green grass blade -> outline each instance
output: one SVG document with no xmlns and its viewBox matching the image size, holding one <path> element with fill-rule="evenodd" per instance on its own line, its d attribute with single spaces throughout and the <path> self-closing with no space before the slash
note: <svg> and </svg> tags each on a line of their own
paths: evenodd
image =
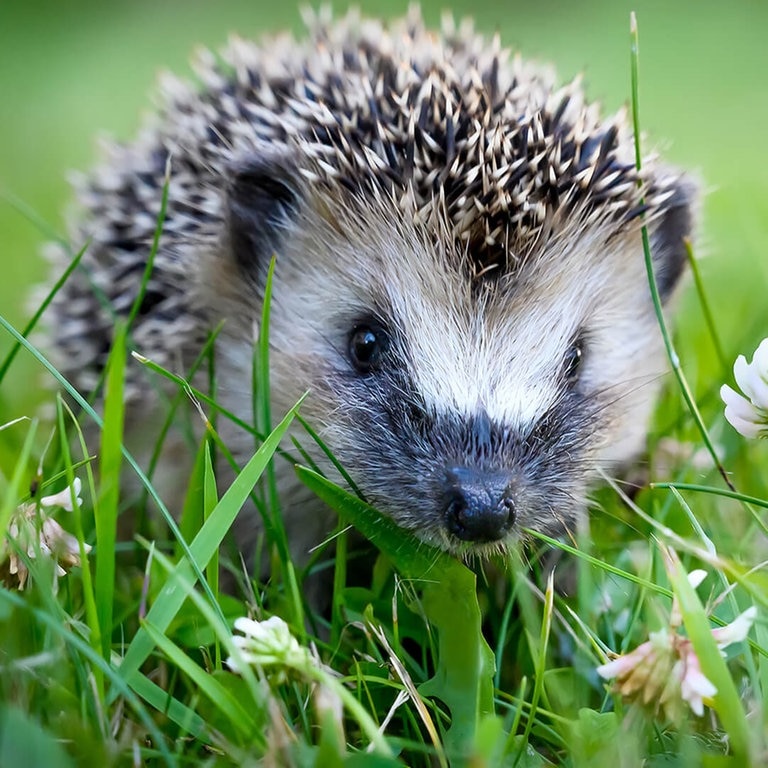
<svg viewBox="0 0 768 768">
<path fill-rule="evenodd" d="M 362 493 L 346 470 L 338 460 L 330 449 L 306 420 L 299 414 L 297 420 L 313 441 L 321 450 L 351 489 L 359 498 L 365 499 Z"/>
<path fill-rule="evenodd" d="M 30 424 L 21 450 L 18 456 L 0 511 L 0 531 L 3 535 L 3 539 L 0 543 L 0 554 L 4 552 L 5 542 L 5 536 L 11 516 L 15 510 L 18 502 L 22 495 L 21 491 L 23 484 L 23 479 L 29 471 L 29 463 L 37 427 L 37 421 L 33 420 Z"/>
<path fill-rule="evenodd" d="M 85 252 L 86 246 L 76 254 L 60 277 L 55 283 L 32 317 L 21 332 L 22 337 L 27 338 L 37 325 L 41 317 L 48 307 L 57 293 L 77 267 Z M 13 345 L 0 367 L 0 385 L 19 351 L 22 347 L 21 343 L 17 341 Z"/>
<path fill-rule="evenodd" d="M 212 609 L 210 605 L 195 589 L 193 582 L 182 579 L 178 583 L 186 596 L 194 605 L 200 613 L 204 622 L 212 629 L 218 643 L 224 646 L 229 655 L 236 655 L 239 651 L 233 640 L 231 627 Z M 265 698 L 261 682 L 256 676 L 254 671 L 249 665 L 244 665 L 238 674 L 244 680 L 251 698 L 251 703 L 261 709 L 265 707 Z M 155 551 L 155 559 L 164 570 L 169 574 L 173 572 L 175 566 L 168 558 L 158 551 Z M 265 746 L 259 738 L 257 733 L 252 736 L 260 746 Z"/>
<path fill-rule="evenodd" d="M 270 462 L 266 468 L 263 481 L 267 497 L 265 521 L 268 539 L 276 545 L 287 588 L 287 593 L 293 613 L 293 625 L 296 629 L 300 640 L 306 640 L 303 604 L 294 566 L 290 553 L 286 531 L 280 511 L 280 502 L 278 494 L 274 462 Z M 257 344 L 254 354 L 253 365 L 253 411 L 258 432 L 265 434 L 271 430 L 271 409 L 269 355 L 269 334 L 273 280 L 276 260 L 273 255 L 270 263 L 265 285 L 263 304 Z"/>
<path fill-rule="evenodd" d="M 650 484 L 650 487 L 656 489 L 675 489 L 679 491 L 688 491 L 706 494 L 710 494 L 737 500 L 743 503 L 768 509 L 768 499 L 764 499 L 757 497 L 748 495 L 735 491 L 689 483 L 667 482 L 655 482 Z"/>
<path fill-rule="evenodd" d="M 204 743 L 212 743 L 205 721 L 198 714 L 143 675 L 139 674 L 130 683 L 130 689 L 122 679 L 117 676 L 117 684 L 142 699 L 159 712 L 164 713 L 169 719 L 196 739 Z"/>
<path fill-rule="evenodd" d="M 143 621 L 142 626 L 155 644 L 177 668 L 190 678 L 193 683 L 227 719 L 240 734 L 249 740 L 257 736 L 256 725 L 251 715 L 219 681 L 189 658 L 181 649 L 148 621 Z"/>
<path fill-rule="evenodd" d="M 730 367 L 725 356 L 720 338 L 703 283 L 699 266 L 699 259 L 695 256 L 691 243 L 686 240 L 685 247 L 687 258 L 693 278 L 699 302 L 712 343 L 722 371 L 722 375 L 728 375 Z"/>
<path fill-rule="evenodd" d="M 735 492 L 734 487 L 718 456 L 684 373 L 665 320 L 654 269 L 647 226 L 643 225 L 641 229 L 642 242 L 649 286 L 656 316 L 668 358 L 682 395 L 714 463 L 727 486 Z M 636 167 L 639 172 L 642 167 L 641 139 L 639 115 L 639 51 L 637 22 L 634 11 L 631 15 L 631 97 Z"/>
<path fill-rule="evenodd" d="M 141 308 L 153 269 L 166 216 L 168 202 L 171 170 L 171 160 L 170 153 L 166 161 L 164 181 L 162 189 L 160 209 L 157 217 L 155 229 L 153 235 L 153 241 L 147 259 L 138 291 L 130 310 L 125 326 L 130 329 Z"/>
<path fill-rule="evenodd" d="M 157 437 L 147 468 L 147 476 L 151 481 L 159 464 L 165 443 L 179 408 L 188 397 L 188 392 L 181 386 L 166 408 L 165 419 Z M 223 325 L 221 323 L 209 336 L 202 350 L 187 372 L 187 380 L 192 379 L 207 357 L 211 356 L 212 347 Z M 137 508 L 143 513 L 146 507 L 148 495 L 145 488 Z M 211 386 L 212 393 L 215 386 L 212 381 Z"/>
<path fill-rule="evenodd" d="M 115 579 L 115 555 L 122 466 L 122 438 L 124 430 L 124 384 L 126 357 L 126 327 L 122 324 L 117 330 L 107 365 L 104 418 L 99 456 L 99 479 L 100 491 L 96 521 L 96 559 L 95 576 L 96 584 L 95 597 L 101 635 L 102 653 L 105 659 L 110 659 Z"/>
<path fill-rule="evenodd" d="M 6 189 L 0 189 L 0 199 L 14 209 L 36 229 L 37 229 L 42 236 L 46 240 L 54 242 L 61 246 L 63 249 L 71 254 L 69 240 L 54 228 L 49 222 L 39 215 L 36 210 L 22 199 Z"/>
<path fill-rule="evenodd" d="M 81 572 L 86 621 L 90 631 L 89 641 L 94 650 L 103 654 L 102 635 L 96 596 L 90 570 L 90 556 L 83 546 L 84 538 L 81 511 L 78 504 L 74 503 L 72 516 L 77 539 L 80 544 Z M 67 484 L 71 489 L 74 482 L 74 468 L 72 464 L 69 442 L 64 417 L 65 411 L 75 426 L 82 450 L 86 451 L 84 438 L 75 417 L 60 395 L 57 399 L 57 422 L 60 439 L 60 449 L 64 464 Z M 93 668 L 96 687 L 100 702 L 104 702 L 105 698 L 104 680 L 100 667 Z M 89 487 L 93 487 L 92 469 L 88 465 L 87 470 L 89 477 Z"/>
<path fill-rule="evenodd" d="M 538 705 L 544 691 L 544 677 L 546 669 L 546 660 L 554 601 L 553 572 L 551 571 L 549 577 L 545 597 L 543 615 L 540 632 L 539 641 L 537 645 L 530 643 L 535 669 L 534 687 L 524 731 L 521 738 L 519 748 L 512 764 L 513 768 L 519 764 L 528 746 L 534 723 Z"/>
<path fill-rule="evenodd" d="M 202 496 L 204 465 L 206 438 L 204 438 L 196 453 L 191 473 L 187 481 L 187 486 L 179 522 L 179 528 L 185 540 L 190 541 L 198 534 L 203 522 L 203 500 Z M 177 541 L 174 548 L 174 556 L 177 561 L 184 556 L 180 545 Z"/>
<path fill-rule="evenodd" d="M 204 568 L 211 559 L 274 453 L 277 445 L 294 418 L 298 403 L 288 413 L 246 465 L 216 506 L 189 547 L 190 555 L 179 563 L 164 585 L 145 619 L 163 633 L 184 603 L 185 595 L 179 584 L 185 581 L 194 581 L 198 574 L 192 571 L 190 559 Z M 141 674 L 137 671 L 152 651 L 154 643 L 145 630 L 140 629 L 129 645 L 120 668 L 122 678 L 132 683 Z"/>
<path fill-rule="evenodd" d="M 206 441 L 204 447 L 203 490 L 203 516 L 204 522 L 208 521 L 213 513 L 219 500 L 212 458 L 210 441 Z M 206 574 L 213 593 L 218 597 L 219 585 L 219 551 L 217 548 L 206 568 Z M 221 669 L 221 656 L 220 645 L 217 638 L 215 645 L 214 657 L 216 668 Z"/>
<path fill-rule="evenodd" d="M 527 528 L 522 531 L 533 538 L 544 542 L 555 548 L 571 554 L 582 559 L 592 566 L 636 584 L 653 593 L 668 597 L 672 597 L 672 591 L 656 583 L 587 554 L 581 550 L 540 532 Z"/>
</svg>

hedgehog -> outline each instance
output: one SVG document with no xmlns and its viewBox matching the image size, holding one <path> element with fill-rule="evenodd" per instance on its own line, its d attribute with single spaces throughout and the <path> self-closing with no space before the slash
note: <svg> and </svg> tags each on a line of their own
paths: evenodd
<svg viewBox="0 0 768 768">
<path fill-rule="evenodd" d="M 167 206 L 154 265 L 131 330 L 132 345 L 143 355 L 185 377 L 213 329 L 220 329 L 215 342 L 216 400 L 240 420 L 253 424 L 252 363 L 270 264 L 274 257 L 269 332 L 272 413 L 282 414 L 307 392 L 301 410 L 369 503 L 422 540 L 458 555 L 506 552 L 531 530 L 562 536 L 583 517 L 593 483 L 623 470 L 641 453 L 666 362 L 645 268 L 640 228 L 648 225 L 656 283 L 664 306 L 671 302 L 684 271 L 698 188 L 691 178 L 650 155 L 636 168 L 633 134 L 624 111 L 606 118 L 584 95 L 580 79 L 560 86 L 552 70 L 514 55 L 499 43 L 446 16 L 439 31 L 428 30 L 417 9 L 389 24 L 362 18 L 354 11 L 336 20 L 325 10 L 308 15 L 305 38 L 277 35 L 255 44 L 234 37 L 220 54 L 201 50 L 193 61 L 194 82 L 163 76 L 157 110 L 132 144 L 108 144 L 104 163 L 76 182 L 78 207 L 70 233 L 74 245 L 88 244 L 81 264 L 54 300 L 51 342 L 63 371 L 80 390 L 92 396 L 105 366 L 116 318 L 126 317 L 140 292 L 167 181 Z M 290 544 L 299 557 L 333 530 L 333 516 L 296 479 L 289 461 L 276 466 Z M 129 444 L 151 451 L 159 428 L 164 393 L 141 366 L 132 363 L 126 389 Z M 166 447 L 166 471 L 155 473 L 177 502 L 181 497 L 180 475 L 193 454 L 179 428 Z M 225 418 L 218 427 L 234 455 L 244 461 L 254 449 L 253 436 Z M 262 532 L 258 514 L 245 510 L 237 524 L 238 544 L 247 549 Z M 316 445 L 302 441 L 315 464 L 334 476 L 334 469 Z"/>
</svg>

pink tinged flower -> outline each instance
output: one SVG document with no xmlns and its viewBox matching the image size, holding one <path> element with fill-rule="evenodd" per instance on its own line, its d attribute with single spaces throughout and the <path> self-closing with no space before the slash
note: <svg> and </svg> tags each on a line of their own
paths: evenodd
<svg viewBox="0 0 768 768">
<path fill-rule="evenodd" d="M 8 529 L 8 535 L 25 554 L 30 559 L 44 557 L 53 561 L 55 578 L 63 576 L 66 572 L 63 566 L 69 567 L 81 565 L 79 540 L 64 530 L 59 523 L 50 516 L 47 510 L 57 506 L 72 511 L 72 489 L 79 505 L 82 501 L 79 496 L 81 485 L 80 479 L 76 477 L 71 490 L 69 486 L 59 493 L 41 498 L 39 514 L 35 505 L 30 503 L 20 505 L 11 519 Z M 28 576 L 28 569 L 16 550 L 12 549 L 9 554 L 8 572 L 17 578 L 19 589 L 24 589 Z M 83 543 L 84 552 L 90 552 L 91 546 Z"/>
<path fill-rule="evenodd" d="M 768 339 L 764 339 L 755 352 L 751 363 L 747 363 L 746 358 L 741 354 L 734 363 L 734 376 L 739 387 L 744 394 L 740 394 L 728 385 L 723 385 L 720 391 L 721 397 L 725 404 L 725 418 L 742 435 L 749 438 L 768 437 Z"/>
<path fill-rule="evenodd" d="M 667 684 L 675 661 L 673 644 L 674 635 L 665 628 L 649 634 L 649 640 L 642 644 L 632 651 L 598 667 L 596 672 L 605 679 L 615 679 L 615 688 L 624 698 L 635 698 L 646 704 L 659 699 Z"/>
<path fill-rule="evenodd" d="M 680 647 L 681 659 L 676 666 L 680 677 L 680 692 L 682 700 L 687 702 L 696 716 L 702 716 L 704 712 L 704 699 L 710 699 L 717 693 L 717 689 L 711 681 L 702 673 L 699 660 L 692 645 L 689 641 Z"/>
<path fill-rule="evenodd" d="M 606 680 L 614 679 L 614 690 L 626 699 L 638 701 L 645 705 L 652 704 L 664 711 L 669 720 L 678 721 L 682 718 L 685 703 L 697 717 L 703 715 L 705 702 L 717 693 L 716 687 L 702 672 L 699 660 L 690 639 L 677 631 L 683 621 L 676 598 L 673 602 L 669 626 L 649 634 L 649 639 L 632 651 L 598 667 L 596 672 Z M 757 614 L 757 608 L 752 606 L 724 627 L 712 629 L 712 635 L 721 650 L 731 644 L 745 640 Z M 706 575 L 705 571 L 693 571 L 687 576 L 692 586 L 697 587 Z"/>
</svg>

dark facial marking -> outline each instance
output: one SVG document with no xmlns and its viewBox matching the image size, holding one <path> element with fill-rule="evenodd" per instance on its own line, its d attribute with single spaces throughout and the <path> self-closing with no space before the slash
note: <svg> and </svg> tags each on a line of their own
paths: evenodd
<svg viewBox="0 0 768 768">
<path fill-rule="evenodd" d="M 474 467 L 455 466 L 448 469 L 445 476 L 443 501 L 445 525 L 450 533 L 460 540 L 478 543 L 497 541 L 505 537 L 514 522 L 515 514 L 508 474 L 504 472 L 490 472 Z"/>
<path fill-rule="evenodd" d="M 245 275 L 254 279 L 265 270 L 266 264 L 279 246 L 283 235 L 282 230 L 298 208 L 301 198 L 298 172 L 289 158 L 282 154 L 262 154 L 249 159 L 233 169 L 228 191 L 228 225 L 234 259 Z"/>
</svg>

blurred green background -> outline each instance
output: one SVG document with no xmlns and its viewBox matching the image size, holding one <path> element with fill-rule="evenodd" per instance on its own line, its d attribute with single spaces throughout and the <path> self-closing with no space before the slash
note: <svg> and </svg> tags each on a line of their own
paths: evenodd
<svg viewBox="0 0 768 768">
<path fill-rule="evenodd" d="M 701 237 L 697 246 L 708 291 L 728 352 L 750 351 L 755 340 L 768 334 L 768 194 L 768 164 L 763 160 L 768 120 L 768 3 L 756 0 L 691 2 L 603 0 L 539 0 L 499 2 L 460 0 L 451 7 L 457 16 L 472 15 L 483 32 L 499 31 L 504 42 L 528 56 L 554 62 L 564 80 L 583 70 L 588 94 L 612 111 L 629 100 L 629 12 L 636 10 L 640 28 L 641 120 L 645 131 L 671 161 L 696 171 L 705 187 Z M 128 141 L 151 106 L 150 96 L 158 70 L 165 68 L 186 74 L 188 55 L 197 43 L 219 47 L 231 31 L 254 38 L 280 28 L 302 29 L 297 4 L 239 0 L 134 0 L 130 2 L 4 0 L 0 1 L 0 225 L 2 267 L 0 312 L 19 326 L 27 316 L 27 288 L 47 274 L 39 249 L 46 236 L 9 201 L 19 199 L 57 232 L 64 232 L 63 214 L 69 198 L 67 171 L 87 169 L 95 157 L 96 136 L 106 133 Z M 691 291 L 684 297 L 679 330 L 685 366 L 699 390 L 714 388 L 712 353 Z M 0 422 L 33 411 L 44 381 L 37 366 L 23 354 L 0 391 Z M 365 13 L 391 16 L 404 12 L 406 2 L 362 1 Z M 438 23 L 442 1 L 421 6 L 429 22 Z M 9 348 L 9 339 L 0 331 L 0 356 Z"/>
</svg>

